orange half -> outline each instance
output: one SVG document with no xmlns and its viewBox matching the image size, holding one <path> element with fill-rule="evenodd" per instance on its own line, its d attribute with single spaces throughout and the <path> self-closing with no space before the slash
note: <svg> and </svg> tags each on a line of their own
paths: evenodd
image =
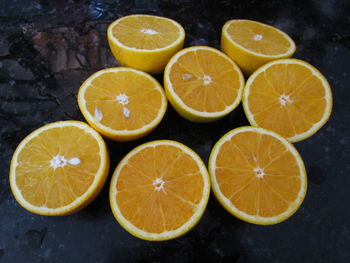
<svg viewBox="0 0 350 263">
<path fill-rule="evenodd" d="M 245 87 L 243 97 L 243 104 L 246 115 L 251 125 L 261 127 L 275 131 L 292 142 L 300 141 L 313 135 L 326 123 L 330 116 L 332 109 L 332 93 L 329 84 L 323 75 L 314 67 L 303 61 L 295 59 L 284 59 L 271 62 L 258 69 L 248 80 Z"/>
<path fill-rule="evenodd" d="M 224 135 L 216 144 L 211 153 L 209 163 L 209 171 L 211 178 L 213 191 L 220 203 L 233 215 L 243 220 L 251 223 L 265 225 L 278 223 L 285 220 L 295 213 L 300 206 L 306 194 L 307 182 L 305 168 L 302 160 L 294 146 L 282 137 L 275 133 L 261 128 L 251 127 L 241 127 L 233 130 Z"/>
<path fill-rule="evenodd" d="M 12 191 L 17 201 L 26 209 L 34 213 L 45 215 L 64 215 L 77 211 L 85 206 L 95 198 L 102 188 L 107 178 L 109 167 L 109 159 L 104 141 L 98 133 L 85 123 L 76 121 L 62 121 L 46 125 L 36 130 L 26 137 L 18 146 L 12 158 L 10 170 L 10 183 Z"/>
<path fill-rule="evenodd" d="M 242 92 L 244 84 L 244 78 L 239 68 L 231 59 L 221 52 L 211 47 L 199 46 L 183 49 L 171 58 L 165 70 L 164 77 L 164 83 L 166 94 L 171 104 L 180 115 L 189 120 L 197 122 L 209 122 L 217 120 L 228 114 L 237 107 L 241 100 Z"/>
<path fill-rule="evenodd" d="M 141 71 L 129 68 L 120 67 L 101 70 L 90 76 L 82 85 L 79 90 L 78 97 L 78 102 L 80 110 L 89 124 L 103 135 L 111 139 L 119 141 L 125 141 L 134 140 L 144 136 L 151 132 L 161 121 L 166 111 L 167 105 L 167 100 L 162 87 L 151 75 Z"/>
<path fill-rule="evenodd" d="M 172 55 L 182 48 L 185 37 L 185 32 L 182 26 L 174 20 L 168 18 L 156 16 L 136 14 L 122 17 L 113 22 L 109 27 L 107 33 L 109 45 L 113 54 L 121 65 L 130 67 L 152 73 L 158 73 L 162 72 Z"/>
<path fill-rule="evenodd" d="M 258 68 L 264 64 L 272 60 L 290 57 L 292 56 L 296 49 L 294 41 L 284 32 L 272 26 L 255 21 L 249 20 L 234 19 L 226 22 L 222 29 L 221 45 L 221 49 L 238 64 L 244 73 L 248 75 L 254 72 Z"/>
<path fill-rule="evenodd" d="M 198 155 L 183 144 L 174 141 L 162 140 L 146 143 L 137 147 L 124 157 L 117 167 L 112 178 L 110 188 L 110 202 L 113 213 L 119 223 L 129 232 L 138 238 L 149 240 L 165 240 L 175 238 L 189 231 L 200 219 L 204 211 L 209 198 L 210 186 L 207 169 Z"/>
</svg>

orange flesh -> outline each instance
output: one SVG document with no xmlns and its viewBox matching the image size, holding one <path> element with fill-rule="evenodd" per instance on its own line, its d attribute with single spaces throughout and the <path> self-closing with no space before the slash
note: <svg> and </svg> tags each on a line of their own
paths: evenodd
<svg viewBox="0 0 350 263">
<path fill-rule="evenodd" d="M 153 121 L 157 116 L 162 103 L 162 98 L 161 93 L 157 90 L 154 82 L 142 75 L 128 71 L 118 71 L 105 73 L 94 79 L 86 90 L 85 94 L 86 106 L 91 115 L 95 117 L 95 110 L 98 109 L 101 111 L 103 117 L 100 123 L 115 130 L 133 130 L 141 128 Z M 117 96 L 124 93 L 128 98 L 128 103 L 124 105 L 118 102 Z M 124 112 L 124 108 L 128 109 L 130 114 L 128 118 Z"/>
<path fill-rule="evenodd" d="M 35 206 L 45 206 L 49 208 L 58 208 L 70 204 L 78 197 L 85 193 L 92 183 L 100 164 L 99 147 L 97 142 L 91 135 L 76 127 L 67 127 L 59 128 L 57 127 L 43 132 L 29 142 L 22 150 L 18 156 L 18 165 L 15 170 L 17 187 L 20 189 L 24 199 L 28 202 Z M 50 166 L 50 161 L 57 155 L 63 156 L 67 159 L 76 158 L 80 158 L 80 164 L 76 165 L 67 164 L 63 167 L 54 168 Z"/>
<path fill-rule="evenodd" d="M 290 204 L 297 198 L 301 185 L 300 172 L 298 164 L 295 158 L 279 140 L 269 135 L 248 131 L 250 132 L 242 132 L 235 135 L 223 144 L 217 156 L 216 163 L 216 178 L 220 189 L 224 196 L 229 199 L 237 209 L 250 215 L 265 217 L 271 217 L 282 213 L 287 210 Z M 254 169 L 261 169 L 264 174 L 261 178 L 257 176 L 258 172 Z"/>
<path fill-rule="evenodd" d="M 133 48 L 150 50 L 154 49 L 163 48 L 168 46 L 178 39 L 180 33 L 178 28 L 171 22 L 166 20 L 154 17 L 129 17 L 126 19 L 124 19 L 117 23 L 112 30 L 114 37 L 120 41 L 124 45 Z"/>
<path fill-rule="evenodd" d="M 271 66 L 257 76 L 251 84 L 248 99 L 249 109 L 253 116 L 255 121 L 259 126 L 276 131 L 284 137 L 289 138 L 307 131 L 316 123 L 322 119 L 326 108 L 326 100 L 324 87 L 320 79 L 316 76 L 306 67 L 298 64 L 276 64 Z M 280 101 L 282 95 L 288 96 L 290 101 L 286 100 L 283 106 Z"/>
<path fill-rule="evenodd" d="M 278 55 L 286 53 L 289 49 L 291 45 L 284 35 L 275 29 L 271 27 L 266 26 L 250 21 L 235 21 L 227 28 L 227 32 L 231 39 L 238 44 L 246 49 L 260 54 L 267 55 Z M 260 40 L 254 40 L 260 38 Z"/>
<path fill-rule="evenodd" d="M 238 91 L 241 85 L 239 75 L 237 71 L 229 60 L 213 52 L 206 50 L 197 50 L 185 53 L 174 63 L 170 71 L 170 81 L 175 92 L 186 105 L 191 108 L 203 112 L 217 112 L 225 110 L 227 106 L 232 104 L 236 99 L 238 95 Z M 209 76 L 210 78 L 209 84 L 205 84 L 205 76 Z"/>
<path fill-rule="evenodd" d="M 118 178 L 117 185 L 117 193 L 116 197 L 119 208 L 123 216 L 134 225 L 140 229 L 152 233 L 160 233 L 177 229 L 189 220 L 193 214 L 202 197 L 204 182 L 197 163 L 193 160 L 191 156 L 185 153 L 180 149 L 173 146 L 159 145 L 154 147 L 148 147 L 143 149 L 129 159 L 127 164 L 123 167 Z M 163 189 L 156 190 L 156 186 L 160 186 L 160 183 L 154 185 L 156 178 L 162 179 L 164 182 Z"/>
</svg>

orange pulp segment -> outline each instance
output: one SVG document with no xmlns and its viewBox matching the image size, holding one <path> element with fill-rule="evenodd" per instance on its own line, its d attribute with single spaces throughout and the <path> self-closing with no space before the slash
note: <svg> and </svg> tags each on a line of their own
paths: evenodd
<svg viewBox="0 0 350 263">
<path fill-rule="evenodd" d="M 326 122 L 331 114 L 332 104 L 332 94 L 328 83 L 324 76 L 315 68 L 309 64 L 303 61 L 294 59 L 284 59 L 268 63 L 253 74 L 247 81 L 243 97 L 243 104 L 246 115 L 252 125 L 258 126 L 272 130 L 283 136 L 292 142 L 300 141 L 309 137 L 319 130 Z"/>
<path fill-rule="evenodd" d="M 183 234 L 193 227 L 198 221 L 204 212 L 208 199 L 210 190 L 209 179 L 206 168 L 198 155 L 184 145 L 174 141 L 163 140 L 150 142 L 137 147 L 128 154 L 118 165 L 113 175 L 110 188 L 110 201 L 113 213 L 121 225 L 132 234 L 145 240 L 162 240 L 174 238 Z"/>
<path fill-rule="evenodd" d="M 122 141 L 133 140 L 144 136 L 153 130 L 161 121 L 165 113 L 167 105 L 167 101 L 163 89 L 157 81 L 150 75 L 141 71 L 122 67 L 101 70 L 89 77 L 82 85 L 79 91 L 78 97 L 78 101 L 81 111 L 89 124 L 102 134 L 110 139 Z"/>
<path fill-rule="evenodd" d="M 109 165 L 109 161 L 105 144 L 101 136 L 86 124 L 81 122 L 73 121 L 65 121 L 61 122 L 57 122 L 46 125 L 36 130 L 25 138 L 18 146 L 13 156 L 10 171 L 10 180 L 11 188 L 16 199 L 23 207 L 32 212 L 45 215 L 62 215 L 74 212 L 80 209 L 89 203 L 96 196 L 103 186 L 108 174 Z"/>
<path fill-rule="evenodd" d="M 217 120 L 231 112 L 240 102 L 244 83 L 244 79 L 240 70 L 233 61 L 221 52 L 213 48 L 202 46 L 197 46 L 184 49 L 177 53 L 169 62 L 166 68 L 164 76 L 164 82 L 166 93 L 170 102 L 177 112 L 187 119 L 199 122 L 205 122 Z"/>
<path fill-rule="evenodd" d="M 225 23 L 222 30 L 221 46 L 222 50 L 236 62 L 241 68 L 244 73 L 249 74 L 253 72 L 259 67 L 268 62 L 276 59 L 285 58 L 292 56 L 296 49 L 295 43 L 287 34 L 276 28 L 269 25 L 249 20 L 244 20 L 234 19 L 236 20 L 231 20 Z"/>
<path fill-rule="evenodd" d="M 292 215 L 300 206 L 305 196 L 307 184 L 306 174 L 303 162 L 300 156 L 292 144 L 277 134 L 273 132 L 260 128 L 252 127 L 240 127 L 229 132 L 220 139 L 214 147 L 210 156 L 209 167 L 212 183 L 213 190 L 220 203 L 232 214 L 245 221 L 257 224 L 274 224 L 283 221 Z"/>
<path fill-rule="evenodd" d="M 111 50 L 113 54 L 120 64 L 126 66 L 152 73 L 159 73 L 164 70 L 166 64 L 173 54 L 183 47 L 185 32 L 183 28 L 180 24 L 173 20 L 163 17 L 147 15 L 130 15 L 118 19 L 111 24 L 108 29 L 108 39 Z"/>
</svg>

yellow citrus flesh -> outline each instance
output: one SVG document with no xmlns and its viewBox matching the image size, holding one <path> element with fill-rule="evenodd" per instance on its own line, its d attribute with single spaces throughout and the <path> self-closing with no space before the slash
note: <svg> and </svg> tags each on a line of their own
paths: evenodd
<svg viewBox="0 0 350 263">
<path fill-rule="evenodd" d="M 251 223 L 265 225 L 278 223 L 283 221 L 293 215 L 300 206 L 305 196 L 307 187 L 307 181 L 306 174 L 303 162 L 300 156 L 292 144 L 274 132 L 255 127 L 241 127 L 230 131 L 219 140 L 214 147 L 210 156 L 209 165 L 209 172 L 211 176 L 212 186 L 215 195 L 221 204 L 233 215 L 243 220 Z"/>
<path fill-rule="evenodd" d="M 147 240 L 168 240 L 182 235 L 191 229 L 199 220 L 203 214 L 208 201 L 210 190 L 209 176 L 206 167 L 198 155 L 183 144 L 174 141 L 162 140 L 149 142 L 139 146 L 126 155 L 118 165 L 112 177 L 110 188 L 110 204 L 115 217 L 124 228 L 134 236 Z"/>
<path fill-rule="evenodd" d="M 36 130 L 26 137 L 18 146 L 12 158 L 10 170 L 10 182 L 12 191 L 17 201 L 26 209 L 34 213 L 45 215 L 65 215 L 76 211 L 82 208 L 95 198 L 102 188 L 107 178 L 109 167 L 109 159 L 104 141 L 99 134 L 85 123 L 76 121 L 63 121 L 49 124 L 42 127 Z"/>
<path fill-rule="evenodd" d="M 167 100 L 162 87 L 153 77 L 148 74 L 141 71 L 122 67 L 101 70 L 89 77 L 82 85 L 79 90 L 78 99 L 79 106 L 82 113 L 90 125 L 103 135 L 111 139 L 119 141 L 125 141 L 137 139 L 146 135 L 152 131 L 161 121 L 166 111 L 167 105 Z"/>
<path fill-rule="evenodd" d="M 324 76 L 315 68 L 309 64 L 303 61 L 294 59 L 275 60 L 265 65 L 255 72 L 247 81 L 243 97 L 243 104 L 246 115 L 252 125 L 258 126 L 272 130 L 283 136 L 292 142 L 300 141 L 309 137 L 318 131 L 328 120 L 332 110 L 332 93 L 328 83 Z"/>
<path fill-rule="evenodd" d="M 181 116 L 191 121 L 198 122 L 209 122 L 217 120 L 230 113 L 240 103 L 244 84 L 244 78 L 238 66 L 229 58 L 221 52 L 213 48 L 202 46 L 197 46 L 184 49 L 178 52 L 169 62 L 165 70 L 164 77 L 164 84 L 167 97 L 174 108 Z"/>
<path fill-rule="evenodd" d="M 182 26 L 174 20 L 162 17 L 146 15 L 129 15 L 121 18 L 113 22 L 108 29 L 108 39 L 111 50 L 118 62 L 122 65 L 145 71 L 151 73 L 158 73 L 162 72 L 171 56 L 183 47 L 185 32 Z"/>
<path fill-rule="evenodd" d="M 222 29 L 221 48 L 225 53 L 235 61 L 245 74 L 249 75 L 262 65 L 270 61 L 277 59 L 291 57 L 296 49 L 295 43 L 287 34 L 276 28 L 259 22 L 248 20 L 231 20 L 226 22 Z"/>
</svg>

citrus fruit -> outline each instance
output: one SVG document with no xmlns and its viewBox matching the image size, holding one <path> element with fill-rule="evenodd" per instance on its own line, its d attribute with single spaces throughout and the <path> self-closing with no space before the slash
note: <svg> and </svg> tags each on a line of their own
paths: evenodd
<svg viewBox="0 0 350 263">
<path fill-rule="evenodd" d="M 29 134 L 17 147 L 12 158 L 10 170 L 10 183 L 12 191 L 17 201 L 26 209 L 34 213 L 45 215 L 65 215 L 76 211 L 82 208 L 95 198 L 102 188 L 107 178 L 109 167 L 109 159 L 104 141 L 98 133 L 85 123 L 76 121 L 61 121 L 45 125 Z"/>
<path fill-rule="evenodd" d="M 303 61 L 294 59 L 284 59 L 271 62 L 258 69 L 247 81 L 243 94 L 243 104 L 246 115 L 251 125 L 266 128 L 275 131 L 292 142 L 300 141 L 309 137 L 318 131 L 326 122 L 329 118 L 332 110 L 332 93 L 329 84 L 323 75 L 315 68 L 309 64 Z"/>
<path fill-rule="evenodd" d="M 118 165 L 111 179 L 110 192 L 110 202 L 113 213 L 118 222 L 131 234 L 144 240 L 168 240 L 182 235 L 191 229 L 199 220 L 204 212 L 210 193 L 210 184 L 207 169 L 198 155 L 186 146 L 175 141 L 165 140 L 159 140 L 146 143 L 139 146 L 126 155 Z"/>
<path fill-rule="evenodd" d="M 135 68 L 141 70 L 151 73 L 158 73 L 162 72 L 171 56 L 183 47 L 185 36 L 185 31 L 181 25 L 175 21 L 167 18 L 157 16 L 145 15 L 130 15 L 118 19 L 109 26 L 107 35 L 109 44 L 112 52 L 117 61 L 122 65 Z"/>
<path fill-rule="evenodd" d="M 209 171 L 211 178 L 213 192 L 224 208 L 235 216 L 245 221 L 256 224 L 266 225 L 278 223 L 290 217 L 300 206 L 306 194 L 307 182 L 306 174 L 303 162 L 300 156 L 294 146 L 281 136 L 271 131 L 265 129 L 254 127 L 241 127 L 233 130 L 224 135 L 215 145 L 210 155 L 209 164 Z"/>
<path fill-rule="evenodd" d="M 88 123 L 103 135 L 111 139 L 119 141 L 125 141 L 137 139 L 144 136 L 152 131 L 161 121 L 166 111 L 167 105 L 167 100 L 162 87 L 153 77 L 148 74 L 138 70 L 122 67 L 103 69 L 95 73 L 88 78 L 82 85 L 79 90 L 78 97 L 78 103 L 81 111 Z"/>
<path fill-rule="evenodd" d="M 276 59 L 287 58 L 292 56 L 296 49 L 294 41 L 285 33 L 275 27 L 254 21 L 248 20 L 231 20 L 226 22 L 222 29 L 221 48 L 225 53 L 235 61 L 245 74 L 249 75 L 259 67 L 268 62 Z"/>
<path fill-rule="evenodd" d="M 167 65 L 164 74 L 164 84 L 167 97 L 174 108 L 181 116 L 191 121 L 200 122 L 209 122 L 217 120 L 228 114 L 240 103 L 244 84 L 244 78 L 238 66 L 228 57 L 223 53 L 213 48 L 204 46 L 196 46 L 181 50 L 175 55 L 171 59 Z"/>
</svg>

